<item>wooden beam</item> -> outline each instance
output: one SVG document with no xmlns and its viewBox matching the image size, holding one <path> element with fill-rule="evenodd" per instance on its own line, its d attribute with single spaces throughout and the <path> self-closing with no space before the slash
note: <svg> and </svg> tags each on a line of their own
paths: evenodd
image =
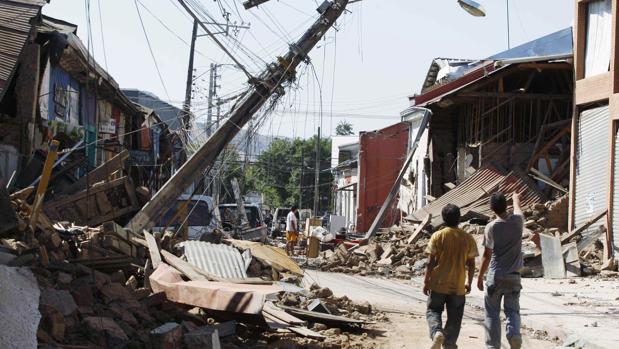
<svg viewBox="0 0 619 349">
<path fill-rule="evenodd" d="M 71 194 L 84 189 L 96 183 L 107 179 L 111 174 L 120 169 L 122 169 L 125 161 L 129 156 L 128 150 L 124 150 L 119 153 L 98 167 L 91 171 L 86 175 L 82 177 L 76 182 L 67 187 L 65 193 Z"/>
<path fill-rule="evenodd" d="M 150 256 L 153 269 L 157 269 L 157 268 L 161 263 L 162 261 L 161 256 L 159 252 L 159 248 L 153 235 L 146 231 L 144 231 L 144 234 L 146 242 L 148 246 Z"/>
<path fill-rule="evenodd" d="M 607 214 L 607 210 L 604 210 L 604 211 L 595 216 L 578 228 L 574 230 L 569 234 L 565 237 L 561 239 L 561 244 L 563 245 L 567 243 L 574 237 L 580 234 L 589 227 Z"/>
<path fill-rule="evenodd" d="M 539 70 L 537 71 L 546 70 L 572 70 L 572 65 L 568 63 L 522 63 L 518 65 L 518 68 L 523 70 L 530 69 Z"/>
<path fill-rule="evenodd" d="M 417 227 L 413 233 L 409 238 L 407 241 L 407 245 L 408 243 L 409 245 L 414 243 L 418 240 L 421 235 L 421 233 L 426 226 L 431 222 L 432 216 L 429 212 L 428 214 Z"/>
<path fill-rule="evenodd" d="M 195 271 L 193 266 L 187 262 L 183 260 L 169 252 L 165 250 L 161 250 L 161 254 L 166 262 L 186 276 L 193 281 L 208 281 L 207 277 Z"/>
<path fill-rule="evenodd" d="M 532 156 L 530 161 L 528 165 L 528 169 L 530 169 L 534 167 L 535 163 L 538 159 L 558 142 L 562 137 L 571 132 L 571 128 L 569 127 L 565 127 L 538 151 Z"/>
<path fill-rule="evenodd" d="M 550 94 L 530 93 L 522 92 L 524 93 L 512 92 L 461 92 L 456 95 L 462 97 L 489 98 L 503 98 L 526 99 L 539 99 L 544 100 L 557 99 L 568 100 L 572 98 L 572 96 L 568 94 Z"/>
<path fill-rule="evenodd" d="M 58 148 L 60 143 L 56 140 L 52 140 L 50 144 L 44 165 L 40 181 L 36 192 L 29 224 L 32 228 L 32 233 L 36 227 L 37 217 L 42 207 L 43 201 L 46 193 L 54 163 L 56 161 Z"/>
</svg>

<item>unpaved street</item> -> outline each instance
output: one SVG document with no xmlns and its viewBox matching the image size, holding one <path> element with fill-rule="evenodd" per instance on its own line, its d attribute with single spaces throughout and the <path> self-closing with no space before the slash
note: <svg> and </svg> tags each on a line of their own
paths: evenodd
<svg viewBox="0 0 619 349">
<path fill-rule="evenodd" d="M 527 331 L 523 348 L 554 348 L 560 343 L 548 340 L 553 337 L 563 340 L 572 333 L 577 333 L 599 348 L 616 348 L 619 343 L 614 325 L 619 320 L 611 305 L 617 303 L 612 296 L 617 294 L 618 281 L 605 281 L 579 280 L 569 286 L 574 292 L 566 293 L 560 292 L 568 281 L 524 280 L 524 290 L 521 301 L 524 326 L 534 327 L 532 331 Z M 421 280 L 404 281 L 389 279 L 383 279 L 306 270 L 305 283 L 316 282 L 323 287 L 330 287 L 336 296 L 346 295 L 354 301 L 368 301 L 381 310 L 388 312 L 391 320 L 386 329 L 385 337 L 378 342 L 385 348 L 395 348 L 428 347 L 430 342 L 425 321 L 425 297 L 421 291 Z M 482 313 L 481 307 L 482 293 L 474 290 L 468 298 L 459 344 L 459 348 L 480 348 L 483 342 Z M 540 334 L 546 334 L 543 341 L 532 337 L 535 329 Z M 604 312 L 599 312 L 602 306 L 610 307 Z M 507 349 L 507 343 L 503 343 Z"/>
</svg>

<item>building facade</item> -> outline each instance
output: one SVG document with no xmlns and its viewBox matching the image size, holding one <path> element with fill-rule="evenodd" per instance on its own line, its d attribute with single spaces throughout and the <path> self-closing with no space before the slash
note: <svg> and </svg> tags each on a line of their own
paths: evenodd
<svg viewBox="0 0 619 349">
<path fill-rule="evenodd" d="M 573 140 L 571 146 L 570 196 L 569 225 L 572 229 L 580 227 L 606 210 L 606 216 L 593 224 L 586 230 L 585 234 L 594 234 L 602 226 L 607 229 L 605 257 L 619 257 L 619 190 L 616 185 L 619 180 L 619 63 L 617 57 L 617 46 L 619 41 L 617 35 L 618 4 L 616 0 L 598 0 L 594 1 L 576 0 L 575 4 L 574 53 L 575 83 L 575 104 L 572 126 Z"/>
</svg>

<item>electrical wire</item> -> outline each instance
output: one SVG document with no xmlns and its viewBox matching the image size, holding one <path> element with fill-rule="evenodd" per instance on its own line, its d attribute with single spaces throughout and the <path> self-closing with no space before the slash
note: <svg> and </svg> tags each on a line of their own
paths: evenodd
<svg viewBox="0 0 619 349">
<path fill-rule="evenodd" d="M 100 0 L 97 0 L 98 11 L 99 17 L 100 31 L 102 43 L 102 45 L 104 60 L 106 71 L 108 70 L 108 64 L 106 50 L 104 34 L 103 24 Z"/>
<path fill-rule="evenodd" d="M 148 46 L 149 50 L 151 56 L 157 72 L 159 78 L 162 86 L 168 99 L 170 99 L 170 97 L 159 67 L 153 51 L 151 45 L 146 28 L 145 28 L 137 0 L 134 0 L 134 2 L 142 29 Z"/>
</svg>

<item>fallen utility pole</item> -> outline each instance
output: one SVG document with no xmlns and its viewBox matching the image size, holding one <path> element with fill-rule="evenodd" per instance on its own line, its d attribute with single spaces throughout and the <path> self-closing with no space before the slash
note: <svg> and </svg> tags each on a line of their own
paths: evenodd
<svg viewBox="0 0 619 349">
<path fill-rule="evenodd" d="M 397 192 L 399 189 L 402 180 L 405 175 L 407 170 L 411 163 L 422 136 L 429 124 L 432 114 L 432 113 L 429 109 L 421 108 L 417 108 L 424 111 L 425 113 L 419 128 L 414 142 L 408 156 L 401 169 L 392 187 L 379 212 L 373 222 L 369 230 L 363 238 L 368 239 L 376 233 L 382 224 L 387 210 L 391 205 L 396 196 Z"/>
<path fill-rule="evenodd" d="M 345 10 L 348 0 L 336 0 L 332 2 L 325 2 L 321 8 L 321 15 L 297 42 L 291 45 L 288 53 L 283 57 L 278 57 L 277 62 L 271 63 L 261 75 L 250 79 L 250 87 L 235 104 L 232 109 L 229 117 L 187 161 L 163 186 L 143 208 L 133 218 L 126 227 L 138 232 L 151 227 L 168 209 L 173 202 L 194 182 L 202 177 L 202 173 L 207 169 L 211 168 L 218 156 L 241 129 L 270 98 L 275 93 L 284 94 L 282 83 L 294 80 L 297 66 L 302 62 L 308 60 L 308 54 Z M 198 19 L 182 0 L 178 0 L 193 18 Z"/>
</svg>

